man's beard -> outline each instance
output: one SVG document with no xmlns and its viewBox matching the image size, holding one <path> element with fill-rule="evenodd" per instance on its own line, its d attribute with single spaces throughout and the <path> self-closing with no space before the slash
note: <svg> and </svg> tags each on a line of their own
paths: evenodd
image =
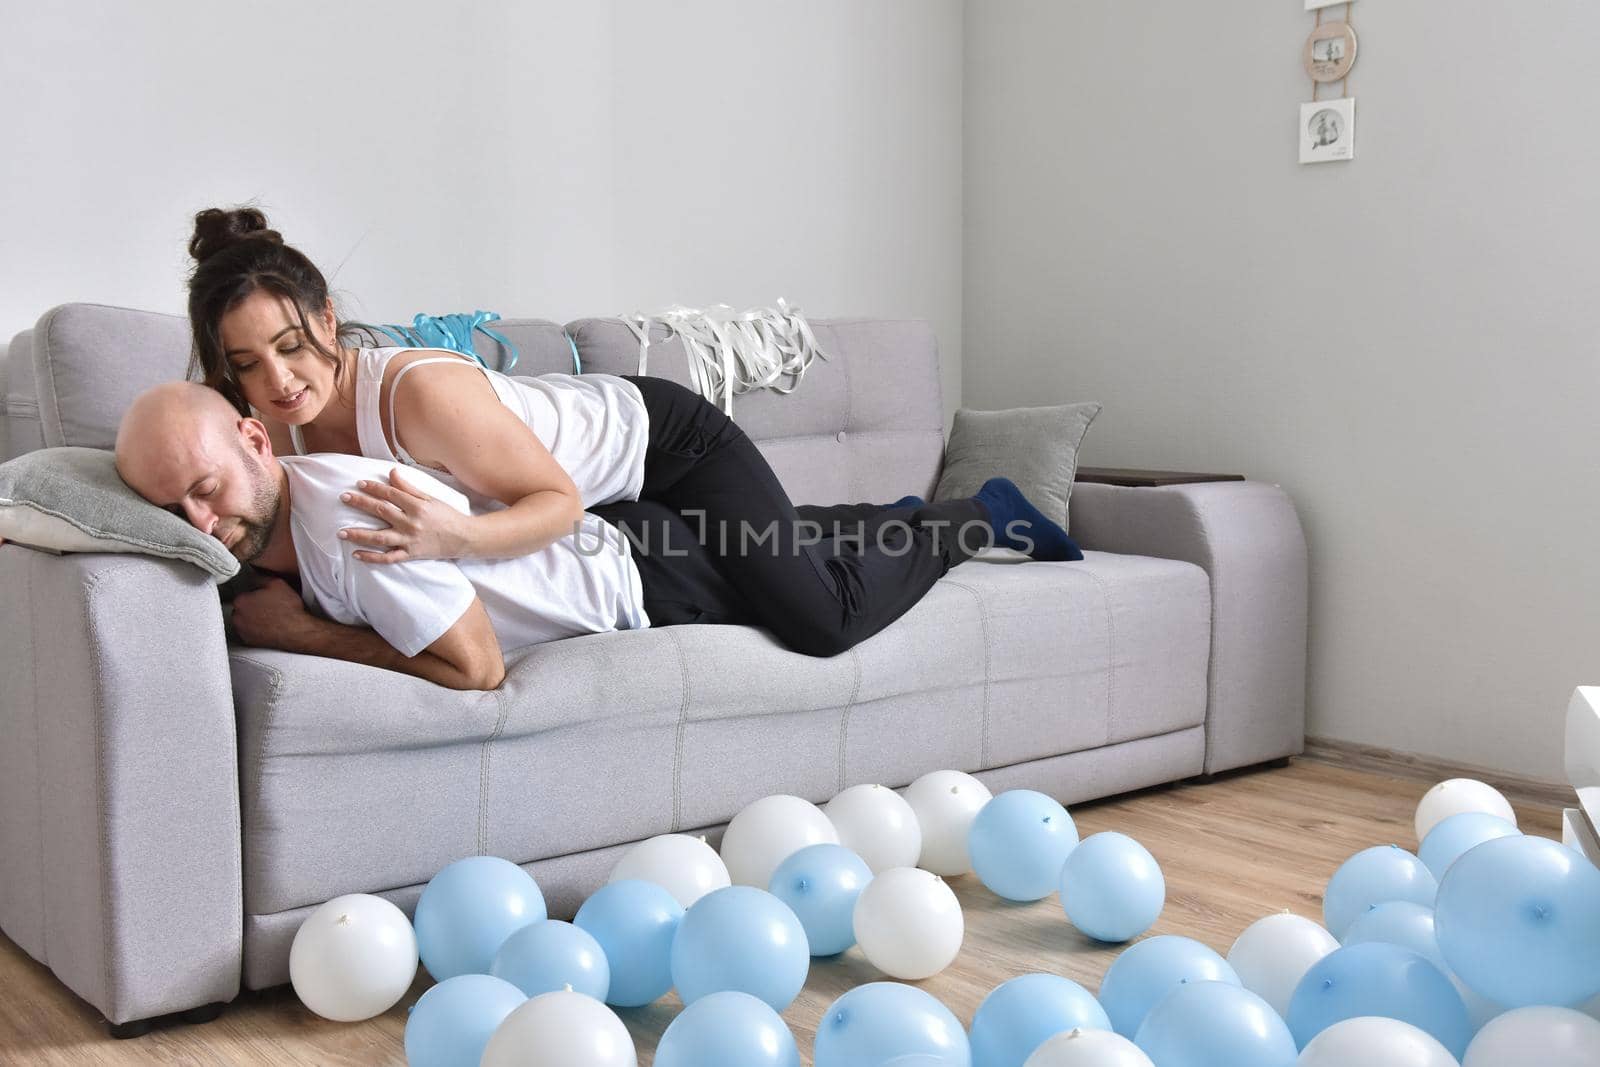
<svg viewBox="0 0 1600 1067">
<path fill-rule="evenodd" d="M 240 517 L 237 522 L 243 532 L 230 550 L 240 562 L 250 563 L 264 553 L 269 544 L 281 505 L 281 498 L 276 480 L 272 478 L 265 466 L 241 448 L 241 452 L 250 471 L 252 495 L 251 502 L 252 512 L 249 517 Z"/>
</svg>

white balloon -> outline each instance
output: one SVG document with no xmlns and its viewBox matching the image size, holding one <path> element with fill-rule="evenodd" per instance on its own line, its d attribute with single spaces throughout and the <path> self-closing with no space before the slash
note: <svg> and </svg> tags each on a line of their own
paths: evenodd
<svg viewBox="0 0 1600 1067">
<path fill-rule="evenodd" d="M 617 863 L 608 881 L 641 880 L 654 883 L 668 890 L 685 910 L 707 893 L 731 885 L 729 872 L 722 859 L 704 839 L 684 834 L 666 834 L 647 839 L 631 847 Z"/>
<path fill-rule="evenodd" d="M 905 798 L 915 813 L 922 835 L 922 848 L 919 866 L 936 874 L 951 877 L 969 873 L 972 867 L 968 846 L 968 836 L 971 825 L 979 810 L 992 799 L 992 793 L 973 776 L 955 770 L 941 770 L 922 775 L 906 789 Z"/>
<path fill-rule="evenodd" d="M 1155 1067 L 1149 1057 L 1130 1040 L 1112 1031 L 1077 1028 L 1052 1036 L 1034 1050 L 1025 1062 L 1024 1067 Z"/>
<path fill-rule="evenodd" d="M 1415 828 L 1419 844 L 1438 823 L 1451 816 L 1467 812 L 1480 812 L 1504 818 L 1514 826 L 1517 822 L 1515 813 L 1506 798 L 1494 788 L 1478 780 L 1459 778 L 1438 783 L 1427 792 L 1419 803 L 1415 817 Z"/>
<path fill-rule="evenodd" d="M 289 963 L 292 986 L 307 1008 L 326 1019 L 343 1022 L 361 1021 L 382 1014 L 400 1000 L 414 980 L 419 962 L 417 939 L 409 920 L 397 906 L 377 896 L 353 894 L 335 898 L 318 907 L 302 924 L 293 939 Z"/>
<path fill-rule="evenodd" d="M 774 871 L 788 857 L 802 848 L 821 843 L 838 843 L 838 835 L 832 823 L 818 807 L 800 798 L 787 795 L 773 795 L 754 801 L 737 814 L 727 827 L 722 841 L 721 856 L 733 884 L 767 889 Z"/>
<path fill-rule="evenodd" d="M 1320 1032 L 1305 1047 L 1296 1061 L 1296 1067 L 1438 1067 L 1461 1067 L 1453 1055 L 1431 1035 L 1410 1024 L 1389 1018 L 1363 1016 L 1340 1021 Z"/>
<path fill-rule="evenodd" d="M 823 809 L 837 831 L 839 843 L 857 853 L 875 875 L 892 868 L 917 866 L 922 848 L 922 834 L 916 814 L 906 800 L 893 790 L 880 785 L 864 785 L 850 787 L 833 798 Z"/>
<path fill-rule="evenodd" d="M 1559 1007 L 1532 1006 L 1510 1010 L 1490 1020 L 1472 1041 L 1462 1062 L 1463 1067 L 1595 1067 L 1600 1063 L 1600 1022 L 1577 1010 Z"/>
<path fill-rule="evenodd" d="M 875 876 L 859 894 L 853 914 L 853 927 L 857 942 L 870 963 L 888 975 L 908 982 L 929 978 L 946 968 L 958 955 L 964 935 L 964 919 L 959 902 L 950 887 L 938 876 L 917 868 L 893 868 Z"/>
<path fill-rule="evenodd" d="M 1341 945 L 1321 924 L 1286 911 L 1259 920 L 1247 927 L 1235 941 L 1227 954 L 1227 960 L 1237 974 L 1244 988 L 1266 1000 L 1280 1016 L 1286 1017 L 1290 1000 L 1297 985 L 1311 967 Z"/>
<path fill-rule="evenodd" d="M 479 1067 L 637 1067 L 637 1053 L 627 1029 L 618 1016 L 598 1000 L 572 991 L 556 991 L 535 996 L 511 1012 L 496 1030 L 484 1050 Z"/>
</svg>

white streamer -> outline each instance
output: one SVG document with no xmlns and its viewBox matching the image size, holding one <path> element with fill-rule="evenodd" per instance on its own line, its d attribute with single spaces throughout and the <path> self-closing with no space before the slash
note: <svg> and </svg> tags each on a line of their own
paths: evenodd
<svg viewBox="0 0 1600 1067">
<path fill-rule="evenodd" d="M 621 317 L 640 341 L 638 375 L 646 374 L 651 327 L 659 323 L 684 341 L 691 383 L 699 394 L 720 404 L 725 414 L 732 415 L 733 396 L 758 388 L 769 388 L 786 394 L 798 387 L 814 357 L 827 358 L 798 308 L 791 308 L 781 296 L 773 308 L 753 308 L 738 314 L 725 303 L 703 309 L 675 306 L 650 314 L 638 313 Z"/>
</svg>

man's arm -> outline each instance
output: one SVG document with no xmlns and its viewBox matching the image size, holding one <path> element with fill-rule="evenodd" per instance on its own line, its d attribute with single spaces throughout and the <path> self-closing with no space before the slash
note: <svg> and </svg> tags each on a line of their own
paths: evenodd
<svg viewBox="0 0 1600 1067">
<path fill-rule="evenodd" d="M 405 657 L 374 630 L 337 623 L 309 614 L 300 596 L 282 579 L 273 579 L 260 588 L 234 599 L 232 621 L 233 629 L 245 644 L 361 663 L 418 677 L 458 690 L 497 689 L 505 674 L 503 655 L 482 601 L 475 598 L 454 625 L 417 656 Z"/>
</svg>

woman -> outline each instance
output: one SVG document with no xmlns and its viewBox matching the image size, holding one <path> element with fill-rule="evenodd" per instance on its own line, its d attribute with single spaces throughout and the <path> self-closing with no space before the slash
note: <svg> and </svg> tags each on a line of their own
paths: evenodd
<svg viewBox="0 0 1600 1067">
<path fill-rule="evenodd" d="M 654 501 L 695 520 L 723 575 L 763 625 L 791 650 L 831 656 L 876 633 L 915 604 L 947 570 L 993 540 L 1043 559 L 1081 559 L 1075 545 L 1004 479 L 992 479 L 975 498 L 928 505 L 909 497 L 900 512 L 877 511 L 873 536 L 851 544 L 815 543 L 802 519 L 862 518 L 863 509 L 796 509 L 752 441 L 713 404 L 666 379 L 593 374 L 508 378 L 458 354 L 432 350 L 359 347 L 355 330 L 338 322 L 322 272 L 269 227 L 261 211 L 246 209 L 200 211 L 188 250 L 196 261 L 189 294 L 195 369 L 243 413 L 255 409 L 280 452 L 343 451 L 426 468 L 495 511 L 468 517 L 409 489 L 398 472 L 387 485 L 363 482 L 352 488 L 348 501 L 389 525 L 386 530 L 342 530 L 369 565 L 424 558 L 501 557 L 530 554 L 569 534 L 582 513 L 633 500 Z"/>
</svg>

